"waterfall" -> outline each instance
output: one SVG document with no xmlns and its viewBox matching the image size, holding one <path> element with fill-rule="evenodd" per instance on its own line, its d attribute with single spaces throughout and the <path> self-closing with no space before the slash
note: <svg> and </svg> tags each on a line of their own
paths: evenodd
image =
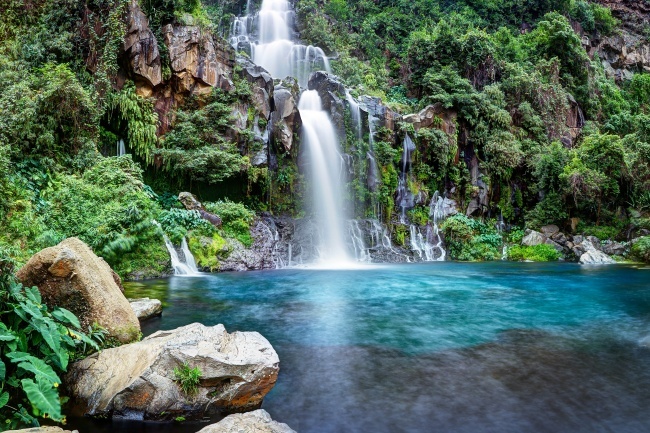
<svg viewBox="0 0 650 433">
<path fill-rule="evenodd" d="M 119 139 L 117 142 L 116 147 L 116 152 L 117 156 L 121 156 L 126 154 L 125 145 L 125 144 L 123 139 Z"/>
<path fill-rule="evenodd" d="M 310 171 L 313 203 L 316 219 L 321 229 L 322 235 L 320 250 L 321 260 L 325 262 L 346 262 L 350 259 L 345 245 L 343 223 L 345 218 L 342 214 L 343 204 L 343 188 L 341 182 L 341 155 L 335 130 L 327 113 L 322 110 L 321 99 L 316 91 L 304 91 L 298 105 L 302 121 L 302 141 L 310 166 Z"/>
<path fill-rule="evenodd" d="M 181 248 L 185 261 L 185 263 L 180 260 L 177 250 L 166 235 L 163 235 L 165 244 L 169 253 L 174 271 L 174 275 L 179 276 L 194 276 L 199 274 L 194 258 L 189 249 L 185 238 L 183 238 Z"/>
<path fill-rule="evenodd" d="M 408 186 L 408 177 L 411 166 L 411 154 L 415 149 L 415 145 L 407 133 L 404 139 L 403 144 L 402 169 L 398 181 L 397 197 L 398 205 L 401 211 L 400 222 L 404 224 L 406 223 L 406 210 L 414 207 L 414 198 Z"/>
<path fill-rule="evenodd" d="M 446 252 L 443 246 L 442 238 L 439 232 L 438 222 L 442 221 L 445 217 L 444 206 L 445 201 L 443 197 L 439 195 L 438 191 L 436 191 L 433 196 L 430 205 L 430 210 L 429 215 L 433 222 L 433 226 L 432 241 L 437 243 L 433 244 L 433 250 L 438 250 L 440 254 L 437 259 L 439 261 L 444 261 L 446 256 Z"/>
<path fill-rule="evenodd" d="M 302 88 L 307 87 L 307 83 L 310 73 L 317 70 L 331 71 L 327 57 L 321 48 L 299 44 L 293 42 L 293 31 L 295 15 L 288 0 L 263 0 L 260 10 L 255 16 L 251 16 L 247 6 L 247 15 L 235 18 L 231 27 L 230 43 L 236 50 L 243 51 L 249 54 L 255 64 L 263 67 L 275 78 L 295 77 Z"/>
<path fill-rule="evenodd" d="M 352 120 L 354 122 L 356 135 L 358 140 L 362 140 L 362 131 L 361 112 L 359 103 L 353 98 L 347 88 L 345 91 L 346 97 L 349 107 Z"/>
<path fill-rule="evenodd" d="M 355 259 L 360 262 L 371 262 L 371 257 L 368 250 L 365 245 L 363 238 L 363 233 L 359 226 L 358 220 L 350 220 L 348 223 L 348 233 L 349 233 L 355 255 Z"/>
</svg>

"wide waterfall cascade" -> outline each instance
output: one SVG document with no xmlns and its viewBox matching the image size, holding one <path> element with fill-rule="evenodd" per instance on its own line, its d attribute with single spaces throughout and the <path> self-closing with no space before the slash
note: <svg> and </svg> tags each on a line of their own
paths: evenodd
<svg viewBox="0 0 650 433">
<path fill-rule="evenodd" d="M 172 266 L 174 270 L 174 275 L 179 276 L 195 276 L 200 274 L 198 271 L 194 258 L 188 247 L 186 240 L 183 237 L 181 248 L 185 261 L 185 263 L 181 260 L 175 247 L 166 235 L 163 235 L 166 247 L 170 255 Z"/>
<path fill-rule="evenodd" d="M 295 15 L 288 0 L 263 0 L 259 12 L 252 17 L 249 12 L 244 16 L 235 18 L 232 24 L 230 42 L 235 49 L 248 52 L 254 63 L 266 69 L 274 78 L 295 77 L 298 81 L 301 87 L 306 88 L 309 76 L 313 71 L 320 70 L 331 71 L 328 58 L 321 48 L 294 42 L 294 27 Z"/>
<path fill-rule="evenodd" d="M 117 156 L 121 156 L 126 154 L 124 139 L 119 139 L 116 144 L 116 152 Z"/>
<path fill-rule="evenodd" d="M 313 205 L 316 219 L 321 230 L 322 236 L 320 254 L 322 262 L 331 263 L 343 263 L 351 260 L 345 244 L 344 215 L 342 215 L 343 203 L 343 191 L 341 167 L 341 154 L 335 129 L 327 113 L 322 110 L 321 99 L 316 91 L 304 91 L 301 97 L 298 106 L 303 124 L 302 129 L 302 141 L 310 166 L 310 171 Z"/>
</svg>

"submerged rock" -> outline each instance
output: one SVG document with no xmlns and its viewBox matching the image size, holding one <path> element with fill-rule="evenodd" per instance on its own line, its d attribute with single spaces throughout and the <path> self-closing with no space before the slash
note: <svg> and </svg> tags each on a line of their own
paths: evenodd
<svg viewBox="0 0 650 433">
<path fill-rule="evenodd" d="M 83 330 L 96 323 L 107 329 L 110 336 L 124 343 L 136 340 L 140 333 L 139 321 L 121 290 L 120 279 L 103 259 L 95 255 L 89 247 L 78 238 L 68 238 L 56 246 L 44 249 L 33 256 L 17 273 L 18 278 L 25 286 L 38 286 L 45 304 L 52 308 L 61 307 L 68 309 L 79 317 Z"/>
<path fill-rule="evenodd" d="M 255 411 L 247 413 L 230 415 L 218 423 L 210 425 L 202 429 L 198 433 L 297 433 L 286 424 L 274 421 L 265 410 L 260 409 Z"/>
<path fill-rule="evenodd" d="M 139 298 L 137 299 L 128 299 L 128 300 L 136 315 L 139 320 L 142 321 L 162 314 L 162 305 L 161 301 L 157 299 L 143 298 Z"/>
<path fill-rule="evenodd" d="M 239 332 L 227 333 L 223 325 L 208 327 L 195 323 L 170 331 L 160 331 L 146 338 L 140 342 L 102 351 L 72 365 L 66 378 L 67 386 L 82 415 L 137 419 L 158 420 L 172 419 L 178 416 L 196 418 L 259 408 L 265 395 L 269 392 L 276 382 L 279 369 L 279 358 L 270 343 L 257 332 Z M 185 394 L 179 386 L 174 370 L 184 365 L 200 369 L 200 381 L 196 391 L 190 395 Z"/>
</svg>

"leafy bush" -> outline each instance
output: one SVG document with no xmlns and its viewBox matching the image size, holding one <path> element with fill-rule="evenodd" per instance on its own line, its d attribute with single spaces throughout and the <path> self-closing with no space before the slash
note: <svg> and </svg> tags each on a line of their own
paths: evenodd
<svg viewBox="0 0 650 433">
<path fill-rule="evenodd" d="M 452 259 L 464 261 L 488 260 L 494 260 L 501 257 L 500 247 L 502 246 L 503 241 L 501 237 L 494 228 L 478 220 L 470 218 L 462 214 L 457 214 L 446 219 L 443 223 L 441 227 L 445 234 L 445 242 L 448 247 L 449 254 Z"/>
<path fill-rule="evenodd" d="M 586 226 L 582 224 L 578 224 L 577 231 L 587 236 L 594 236 L 602 240 L 611 240 L 616 239 L 621 232 L 624 227 L 608 226 Z"/>
<path fill-rule="evenodd" d="M 43 193 L 48 202 L 43 217 L 44 223 L 62 237 L 78 236 L 98 254 L 105 258 L 118 274 L 124 276 L 139 268 L 162 272 L 169 260 L 158 229 L 153 223 L 159 211 L 158 205 L 150 196 L 142 181 L 142 172 L 138 165 L 134 163 L 129 154 L 121 157 L 101 158 L 96 165 L 81 176 L 59 174 Z"/>
<path fill-rule="evenodd" d="M 507 252 L 509 260 L 518 261 L 534 261 L 538 262 L 555 261 L 559 259 L 561 255 L 553 246 L 545 244 L 538 244 L 540 245 L 530 246 L 514 245 L 510 247 Z"/>
<path fill-rule="evenodd" d="M 254 219 L 255 213 L 242 204 L 227 200 L 210 203 L 204 203 L 205 208 L 210 212 L 219 216 L 222 220 L 223 225 L 222 228 L 225 234 L 238 240 L 247 247 L 251 246 L 253 242 L 250 232 L 250 225 Z"/>
<path fill-rule="evenodd" d="M 93 349 L 98 350 L 97 342 L 81 332 L 78 318 L 71 312 L 62 308 L 57 308 L 51 311 L 43 304 L 39 290 L 35 287 L 27 288 L 16 282 L 12 274 L 13 266 L 9 260 L 0 257 L 0 346 L 0 424 L 4 428 L 12 428 L 38 425 L 37 417 L 48 418 L 57 422 L 65 422 L 65 418 L 61 411 L 61 401 L 58 388 L 61 381 L 60 376 L 66 372 L 69 362 Z"/>
<path fill-rule="evenodd" d="M 640 237 L 631 247 L 631 252 L 632 256 L 647 263 L 650 263 L 650 236 Z"/>
</svg>

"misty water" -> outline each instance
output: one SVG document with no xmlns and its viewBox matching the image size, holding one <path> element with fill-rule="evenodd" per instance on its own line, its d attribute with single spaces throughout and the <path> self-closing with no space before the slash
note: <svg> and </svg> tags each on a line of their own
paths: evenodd
<svg viewBox="0 0 650 433">
<path fill-rule="evenodd" d="M 569 264 L 485 263 L 468 264 L 444 262 L 436 263 L 374 266 L 338 271 L 301 269 L 213 274 L 192 278 L 179 277 L 127 284 L 127 295 L 162 298 L 165 306 L 163 317 L 145 323 L 144 334 L 197 322 L 209 325 L 223 323 L 229 331 L 260 331 L 279 353 L 281 370 L 277 384 L 262 404 L 274 419 L 286 423 L 300 433 L 355 432 L 647 432 L 650 421 L 650 350 L 640 343 L 650 332 L 650 269 L 627 266 L 591 267 Z M 197 425 L 120 427 L 115 423 L 110 431 L 198 431 Z"/>
</svg>

